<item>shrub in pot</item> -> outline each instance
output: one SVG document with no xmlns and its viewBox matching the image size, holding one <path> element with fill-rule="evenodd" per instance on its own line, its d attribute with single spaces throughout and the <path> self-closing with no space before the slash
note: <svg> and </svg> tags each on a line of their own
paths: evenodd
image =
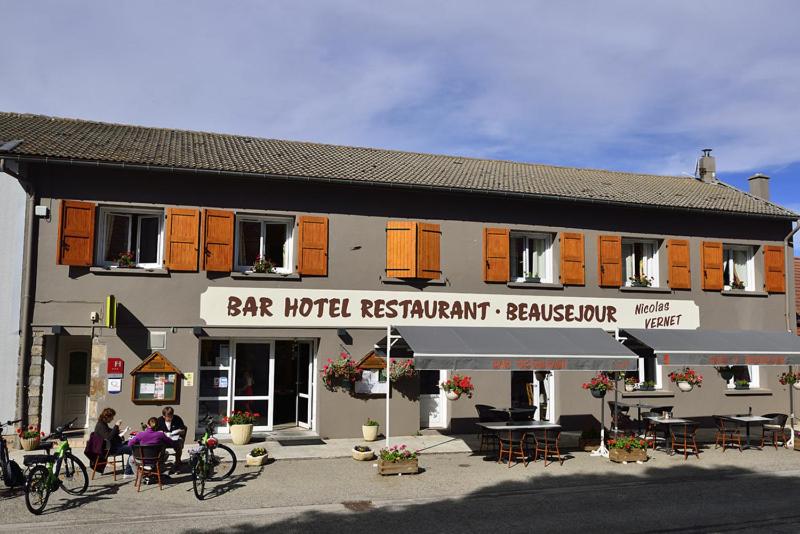
<svg viewBox="0 0 800 534">
<path fill-rule="evenodd" d="M 643 462 L 648 459 L 647 452 L 647 441 L 634 435 L 629 436 L 620 436 L 608 440 L 609 460 L 620 463 L 625 463 L 633 461 L 638 462 Z"/>
<path fill-rule="evenodd" d="M 625 391 L 628 392 L 633 392 L 635 389 L 637 383 L 637 379 L 633 377 L 630 377 L 625 379 L 625 385 L 624 383 Z"/>
<path fill-rule="evenodd" d="M 376 421 L 371 419 L 367 419 L 366 423 L 362 427 L 362 433 L 364 441 L 374 441 L 378 438 L 379 423 Z"/>
<path fill-rule="evenodd" d="M 232 442 L 236 445 L 244 445 L 250 442 L 252 436 L 253 426 L 260 414 L 256 412 L 244 411 L 236 410 L 231 413 L 231 415 L 223 418 L 223 422 L 229 425 Z"/>
<path fill-rule="evenodd" d="M 749 380 L 742 379 L 734 381 L 735 389 L 743 390 L 748 389 L 750 388 L 750 384 Z"/>
<path fill-rule="evenodd" d="M 263 465 L 267 462 L 268 458 L 268 453 L 266 449 L 262 447 L 256 447 L 251 450 L 246 456 L 246 465 L 251 466 L 259 466 Z"/>
<path fill-rule="evenodd" d="M 374 452 L 370 447 L 364 446 L 354 446 L 352 451 L 352 455 L 353 459 L 360 461 L 367 461 L 372 460 L 375 456 Z"/>
</svg>

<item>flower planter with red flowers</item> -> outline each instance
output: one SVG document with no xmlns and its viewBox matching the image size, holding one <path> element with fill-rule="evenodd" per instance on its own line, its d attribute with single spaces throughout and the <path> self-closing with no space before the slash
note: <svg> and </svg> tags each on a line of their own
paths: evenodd
<svg viewBox="0 0 800 534">
<path fill-rule="evenodd" d="M 352 389 L 354 383 L 357 377 L 358 373 L 355 362 L 345 353 L 341 353 L 338 359 L 328 358 L 327 364 L 323 366 L 322 375 L 322 380 L 325 386 L 329 391 L 346 390 Z"/>
<path fill-rule="evenodd" d="M 621 436 L 614 438 L 608 440 L 609 458 L 612 461 L 617 463 L 638 462 L 643 462 L 648 460 L 647 449 L 647 443 L 644 439 L 631 435 L 633 436 Z"/>
<path fill-rule="evenodd" d="M 669 373 L 670 380 L 677 385 L 678 389 L 684 392 L 687 392 L 692 390 L 694 386 L 701 387 L 703 379 L 702 375 L 698 375 L 694 370 L 686 366 L 682 371 Z"/>
<path fill-rule="evenodd" d="M 445 392 L 447 398 L 452 401 L 457 400 L 463 395 L 465 395 L 471 399 L 474 391 L 474 386 L 471 381 L 471 377 L 454 374 L 449 380 L 441 383 L 441 387 Z"/>
<path fill-rule="evenodd" d="M 36 450 L 39 446 L 44 433 L 40 429 L 39 425 L 29 425 L 26 430 L 21 428 L 17 429 L 18 439 L 23 450 L 28 451 Z"/>
<path fill-rule="evenodd" d="M 223 418 L 223 422 L 229 425 L 232 442 L 236 445 L 244 445 L 250 442 L 252 436 L 253 426 L 260 414 L 256 412 L 244 411 L 237 410 L 231 413 L 231 415 Z"/>
<path fill-rule="evenodd" d="M 383 475 L 406 474 L 417 474 L 419 470 L 417 452 L 409 449 L 404 445 L 396 445 L 388 448 L 384 448 L 379 451 L 378 468 L 378 474 Z"/>
</svg>

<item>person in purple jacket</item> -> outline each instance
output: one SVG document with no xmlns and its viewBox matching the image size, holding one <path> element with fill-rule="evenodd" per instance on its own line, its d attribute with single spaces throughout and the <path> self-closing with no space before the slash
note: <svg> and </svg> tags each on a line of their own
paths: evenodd
<svg viewBox="0 0 800 534">
<path fill-rule="evenodd" d="M 146 446 L 155 446 L 172 447 L 174 444 L 174 440 L 167 436 L 163 431 L 157 430 L 158 420 L 153 416 L 148 419 L 146 429 L 138 433 L 129 439 L 128 444 L 132 449 L 135 445 Z M 133 470 L 136 467 L 135 460 L 132 454 L 129 464 Z"/>
</svg>

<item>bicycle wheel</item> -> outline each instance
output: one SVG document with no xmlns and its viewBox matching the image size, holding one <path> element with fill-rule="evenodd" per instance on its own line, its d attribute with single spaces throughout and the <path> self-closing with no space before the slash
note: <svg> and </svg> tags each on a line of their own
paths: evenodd
<svg viewBox="0 0 800 534">
<path fill-rule="evenodd" d="M 210 453 L 214 470 L 218 473 L 216 476 L 212 473 L 209 478 L 213 480 L 221 480 L 226 478 L 234 472 L 237 462 L 236 457 L 232 449 L 227 446 L 222 444 L 218 444 L 215 449 L 211 450 Z"/>
<path fill-rule="evenodd" d="M 50 492 L 50 487 L 48 482 L 49 476 L 48 469 L 42 465 L 36 465 L 31 470 L 26 478 L 25 487 L 25 501 L 27 509 L 32 513 L 37 515 L 41 514 L 49 498 Z"/>
<path fill-rule="evenodd" d="M 207 460 L 204 454 L 199 454 L 193 462 L 191 473 L 194 493 L 198 500 L 203 500 L 204 498 L 205 483 L 207 474 Z"/>
<path fill-rule="evenodd" d="M 62 463 L 62 468 L 59 477 L 61 485 L 66 492 L 72 495 L 81 495 L 87 490 L 89 482 L 87 471 L 85 467 L 80 460 L 70 453 L 66 453 Z"/>
</svg>

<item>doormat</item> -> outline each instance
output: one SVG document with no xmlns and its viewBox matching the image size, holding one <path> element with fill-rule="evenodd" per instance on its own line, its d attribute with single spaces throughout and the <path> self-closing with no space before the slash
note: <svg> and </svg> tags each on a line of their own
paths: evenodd
<svg viewBox="0 0 800 534">
<path fill-rule="evenodd" d="M 316 438 L 305 438 L 303 439 L 295 439 L 277 440 L 280 445 L 285 447 L 292 446 L 315 445 L 325 445 L 326 443 L 322 439 Z"/>
</svg>

